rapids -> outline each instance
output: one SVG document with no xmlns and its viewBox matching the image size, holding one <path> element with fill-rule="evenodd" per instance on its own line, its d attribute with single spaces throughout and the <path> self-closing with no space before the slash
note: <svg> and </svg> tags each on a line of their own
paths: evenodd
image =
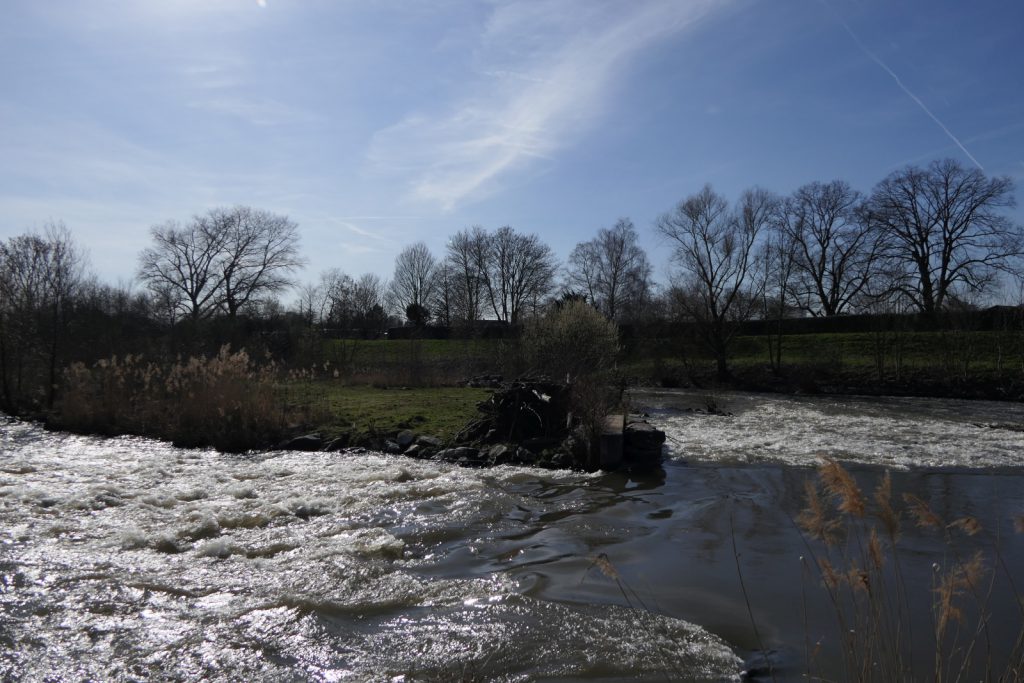
<svg viewBox="0 0 1024 683">
<path fill-rule="evenodd" d="M 857 478 L 872 479 L 879 463 L 895 469 L 896 488 L 915 492 L 942 511 L 967 508 L 1004 541 L 1002 553 L 1010 567 L 1024 567 L 1024 545 L 1008 520 L 1024 511 L 1023 433 L 1009 428 L 1022 422 L 1020 405 L 899 399 L 875 400 L 726 396 L 731 418 L 686 412 L 703 398 L 683 391 L 634 394 L 632 403 L 671 436 L 665 472 L 645 478 L 507 467 L 477 470 L 368 452 L 223 454 L 210 450 L 186 450 L 138 437 L 106 439 L 47 432 L 35 425 L 5 418 L 0 427 L 0 678 L 6 680 L 242 680 L 731 680 L 769 655 L 782 679 L 799 679 L 804 617 L 793 612 L 806 545 L 792 523 L 802 504 L 802 486 L 821 454 L 853 462 Z M 924 534 L 907 529 L 908 542 L 927 568 L 941 550 Z M 748 613 L 737 580 L 737 565 L 749 584 L 752 615 Z M 823 609 L 811 606 L 811 629 L 827 619 Z M 1002 604 L 992 618 L 1013 621 L 1017 614 Z"/>
</svg>

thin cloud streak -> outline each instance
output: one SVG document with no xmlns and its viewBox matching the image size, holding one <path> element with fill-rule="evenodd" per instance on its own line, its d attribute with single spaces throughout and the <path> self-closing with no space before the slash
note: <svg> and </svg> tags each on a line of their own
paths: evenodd
<svg viewBox="0 0 1024 683">
<path fill-rule="evenodd" d="M 477 87 L 437 115 L 412 114 L 394 126 L 378 131 L 370 144 L 369 161 L 376 170 L 407 175 L 408 193 L 412 199 L 435 204 L 446 210 L 490 194 L 509 173 L 541 160 L 553 160 L 553 155 L 591 127 L 606 108 L 619 70 L 637 53 L 695 24 L 723 3 L 707 0 L 689 3 L 595 4 L 533 3 L 507 6 L 497 9 L 481 38 Z"/>
<path fill-rule="evenodd" d="M 928 117 L 932 119 L 968 158 L 981 170 L 985 170 L 983 166 L 957 137 L 925 104 L 922 100 L 907 87 L 896 73 L 879 57 L 873 52 L 867 48 L 842 17 L 835 13 L 825 0 L 821 1 L 831 10 L 836 18 L 861 51 L 884 70 L 896 83 L 905 94 L 913 100 Z"/>
</svg>

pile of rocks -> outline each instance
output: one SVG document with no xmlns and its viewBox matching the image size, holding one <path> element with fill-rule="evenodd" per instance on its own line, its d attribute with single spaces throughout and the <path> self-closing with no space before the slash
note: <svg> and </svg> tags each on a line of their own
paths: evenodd
<svg viewBox="0 0 1024 683">
<path fill-rule="evenodd" d="M 533 445 L 555 445 L 564 437 L 570 425 L 569 390 L 566 385 L 549 382 L 513 382 L 496 391 L 485 401 L 477 405 L 482 416 L 471 422 L 456 438 L 456 442 L 481 444 L 512 443 L 525 445 L 529 448 Z"/>
<path fill-rule="evenodd" d="M 522 381 L 504 385 L 478 406 L 480 417 L 472 421 L 449 444 L 431 435 L 419 435 L 407 429 L 386 438 L 378 437 L 364 443 L 352 443 L 345 436 L 326 442 L 318 433 L 301 436 L 279 445 L 281 449 L 310 451 L 321 450 L 333 451 L 361 447 L 412 457 L 457 463 L 463 466 L 480 467 L 507 464 L 560 468 L 597 469 L 599 459 L 585 432 L 572 415 L 569 386 L 547 381 Z M 621 457 L 615 466 L 634 471 L 650 471 L 660 465 L 665 434 L 646 422 L 635 420 L 628 421 L 623 429 L 620 417 L 621 441 Z"/>
</svg>

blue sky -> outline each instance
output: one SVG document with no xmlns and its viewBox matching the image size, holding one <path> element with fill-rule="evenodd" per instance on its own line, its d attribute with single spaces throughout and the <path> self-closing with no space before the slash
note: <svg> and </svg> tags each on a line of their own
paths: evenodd
<svg viewBox="0 0 1024 683">
<path fill-rule="evenodd" d="M 668 253 L 653 233 L 653 219 L 707 182 L 730 197 L 755 184 L 783 194 L 808 181 L 844 178 L 864 192 L 894 169 L 948 155 L 1014 180 L 1024 186 L 1024 4 L 1018 1 L 906 0 L 525 0 L 521 2 L 424 0 L 5 0 L 0 13 L 0 238 L 61 220 L 88 249 L 94 269 L 107 281 L 131 279 L 150 226 L 222 205 L 245 204 L 289 215 L 300 225 L 309 281 L 326 267 L 388 275 L 400 248 L 422 238 L 438 256 L 452 232 L 476 224 L 538 233 L 563 259 L 574 246 L 625 215 L 633 219 L 663 279 Z"/>
</svg>

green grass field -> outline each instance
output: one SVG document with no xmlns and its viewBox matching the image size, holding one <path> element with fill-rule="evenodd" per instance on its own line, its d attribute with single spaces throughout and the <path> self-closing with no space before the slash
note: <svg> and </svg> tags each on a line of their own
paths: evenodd
<svg viewBox="0 0 1024 683">
<path fill-rule="evenodd" d="M 520 370 L 516 340 L 325 340 L 322 359 L 313 374 L 320 379 L 298 378 L 284 384 L 287 402 L 308 406 L 318 428 L 327 435 L 347 433 L 354 436 L 389 433 L 404 429 L 449 439 L 476 416 L 476 404 L 486 398 L 487 391 L 462 388 L 467 378 L 482 374 L 500 374 L 514 378 Z M 942 395 L 951 392 L 940 386 L 1011 387 L 1024 383 L 1024 335 L 1017 333 L 942 331 L 938 332 L 862 333 L 788 335 L 782 339 L 783 376 L 790 378 L 792 387 L 803 387 L 807 382 L 845 387 L 849 390 L 885 390 Z M 713 360 L 701 347 L 681 339 L 632 339 L 619 360 L 618 371 L 632 382 L 675 386 L 697 376 L 711 377 Z M 737 337 L 729 365 L 746 386 L 760 386 L 769 374 L 768 336 Z"/>
<path fill-rule="evenodd" d="M 490 396 L 488 390 L 458 387 L 402 388 L 381 388 L 369 386 L 351 386 L 332 379 L 288 383 L 285 389 L 287 400 L 309 406 L 317 417 L 315 427 L 326 435 L 349 434 L 355 436 L 386 433 L 391 434 L 402 429 L 410 429 L 419 434 L 427 434 L 447 440 L 454 436 L 477 414 L 476 405 Z"/>
</svg>

